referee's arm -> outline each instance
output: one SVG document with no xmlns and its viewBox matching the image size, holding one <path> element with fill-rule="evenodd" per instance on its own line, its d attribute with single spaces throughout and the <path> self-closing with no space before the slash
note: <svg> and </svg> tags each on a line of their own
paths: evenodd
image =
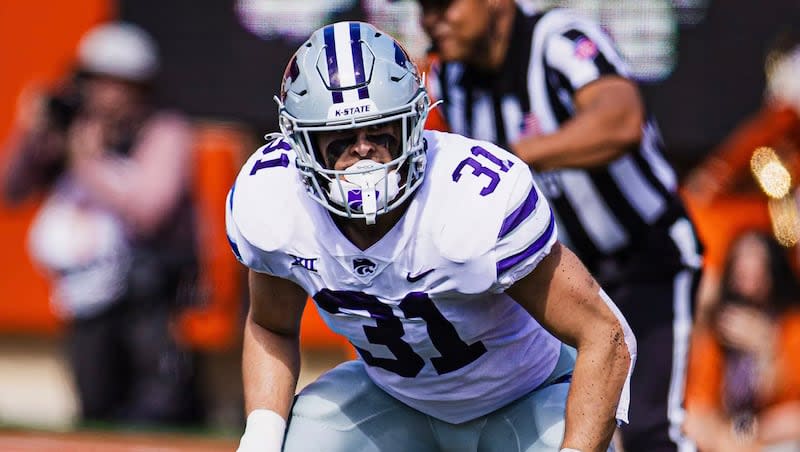
<svg viewBox="0 0 800 452">
<path fill-rule="evenodd" d="M 590 167 L 603 165 L 621 155 L 632 145 L 638 143 L 641 138 L 644 112 L 642 102 L 637 89 L 633 82 L 618 76 L 604 76 L 577 91 L 574 97 L 576 110 L 575 115 L 565 122 L 559 130 L 552 134 L 524 137 L 511 146 L 518 156 L 536 169 L 542 171 L 567 167 Z"/>
<path fill-rule="evenodd" d="M 573 82 L 580 81 L 580 86 L 573 86 L 574 92 L 572 99 L 574 114 L 553 134 L 523 137 L 511 146 L 518 156 L 538 170 L 546 170 L 568 167 L 590 167 L 603 165 L 618 157 L 641 140 L 643 123 L 645 114 L 643 104 L 638 88 L 634 82 L 614 72 L 612 67 L 604 67 L 598 63 L 601 54 L 594 58 L 580 58 L 574 48 L 578 43 L 565 44 L 568 39 L 562 35 L 548 39 L 548 48 L 544 55 L 550 61 L 534 62 L 530 64 L 547 64 L 562 73 L 565 79 Z M 561 53 L 551 59 L 555 52 Z M 553 83 L 548 76 L 547 83 Z"/>
</svg>

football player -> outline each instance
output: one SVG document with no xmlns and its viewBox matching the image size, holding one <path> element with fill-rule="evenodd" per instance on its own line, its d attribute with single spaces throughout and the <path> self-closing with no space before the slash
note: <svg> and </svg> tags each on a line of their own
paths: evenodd
<svg viewBox="0 0 800 452">
<path fill-rule="evenodd" d="M 552 212 L 523 161 L 491 143 L 422 129 L 430 106 L 422 78 L 398 41 L 365 22 L 340 22 L 317 29 L 288 62 L 279 98 L 280 134 L 274 134 L 245 164 L 227 198 L 227 230 L 234 254 L 250 269 L 250 308 L 244 332 L 243 368 L 247 422 L 239 451 L 428 451 L 449 450 L 606 451 L 617 421 L 627 421 L 628 383 L 636 355 L 636 342 L 624 318 L 571 251 L 560 245 Z M 299 325 L 307 294 L 311 295 L 329 328 L 347 337 L 358 352 L 358 359 L 336 367 L 294 396 L 299 372 Z"/>
<path fill-rule="evenodd" d="M 628 65 L 605 30 L 598 24 L 567 8 L 542 9 L 520 0 L 417 0 L 421 8 L 421 24 L 431 40 L 429 95 L 442 103 L 440 129 L 492 142 L 510 150 L 531 167 L 556 216 L 561 240 L 569 246 L 618 306 L 639 340 L 640 357 L 631 384 L 632 422 L 621 427 L 622 446 L 629 452 L 671 452 L 695 450 L 681 433 L 685 372 L 696 286 L 701 274 L 702 250 L 691 221 L 676 190 L 677 180 L 653 116 L 648 112 Z"/>
</svg>

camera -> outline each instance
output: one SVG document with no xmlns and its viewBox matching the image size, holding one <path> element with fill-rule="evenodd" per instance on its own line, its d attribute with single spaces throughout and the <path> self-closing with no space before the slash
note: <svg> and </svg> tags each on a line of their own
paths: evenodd
<svg viewBox="0 0 800 452">
<path fill-rule="evenodd" d="M 67 130 L 76 116 L 80 108 L 81 103 L 79 98 L 70 96 L 50 96 L 47 100 L 47 111 L 48 117 L 52 126 L 60 130 Z"/>
<path fill-rule="evenodd" d="M 79 72 L 72 76 L 68 82 L 49 95 L 46 101 L 46 113 L 51 125 L 58 130 L 67 130 L 83 106 L 82 85 L 86 75 Z"/>
</svg>

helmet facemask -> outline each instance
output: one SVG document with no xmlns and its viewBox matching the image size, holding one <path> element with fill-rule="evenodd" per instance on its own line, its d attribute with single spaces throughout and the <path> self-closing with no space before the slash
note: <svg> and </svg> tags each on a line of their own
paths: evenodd
<svg viewBox="0 0 800 452">
<path fill-rule="evenodd" d="M 300 170 L 310 197 L 331 212 L 347 218 L 364 218 L 368 224 L 374 224 L 378 215 L 388 212 L 401 205 L 423 181 L 425 166 L 425 152 L 422 134 L 429 107 L 429 101 L 423 82 L 405 53 L 396 41 L 367 24 L 351 22 L 332 25 L 315 32 L 294 56 L 287 67 L 281 98 L 278 99 L 281 133 L 297 154 L 296 166 Z M 369 159 L 362 160 L 343 170 L 332 169 L 332 162 L 326 164 L 315 140 L 320 133 L 357 129 L 390 123 L 396 121 L 399 132 L 397 149 L 388 163 L 379 163 Z M 358 51 L 361 67 L 350 62 L 331 65 L 334 45 L 340 49 L 336 55 L 342 56 L 343 49 Z M 343 80 L 357 81 L 362 81 L 343 88 L 337 85 Z M 335 43 L 332 39 L 334 26 L 337 34 Z"/>
</svg>

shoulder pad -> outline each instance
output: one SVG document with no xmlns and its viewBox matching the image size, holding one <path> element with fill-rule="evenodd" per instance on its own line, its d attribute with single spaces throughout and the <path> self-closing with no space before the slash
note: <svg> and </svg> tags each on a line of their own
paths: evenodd
<svg viewBox="0 0 800 452">
<path fill-rule="evenodd" d="M 460 135 L 430 131 L 424 133 L 428 144 L 428 169 L 422 194 L 425 204 L 423 217 L 434 244 L 443 257 L 453 262 L 462 263 L 481 257 L 491 251 L 497 242 L 499 233 L 520 178 L 532 178 L 529 167 L 511 153 L 489 142 L 471 139 Z"/>
<path fill-rule="evenodd" d="M 290 241 L 300 212 L 299 206 L 303 204 L 304 188 L 294 164 L 295 155 L 288 144 L 280 139 L 276 139 L 258 149 L 245 163 L 236 179 L 230 193 L 227 207 L 231 212 L 231 218 L 241 234 L 249 243 L 263 251 L 274 251 L 282 248 Z"/>
</svg>

